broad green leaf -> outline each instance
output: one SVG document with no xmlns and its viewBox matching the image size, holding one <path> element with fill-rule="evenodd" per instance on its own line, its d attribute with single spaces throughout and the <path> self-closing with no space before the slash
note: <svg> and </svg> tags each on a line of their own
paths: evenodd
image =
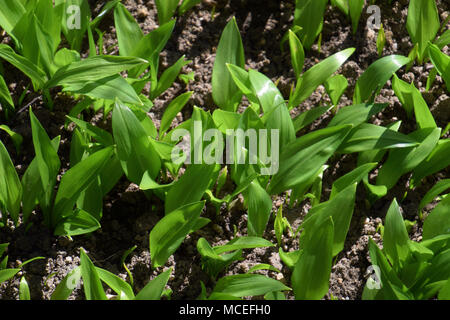
<svg viewBox="0 0 450 320">
<path fill-rule="evenodd" d="M 408 136 L 416 140 L 421 143 L 415 147 L 396 149 L 392 149 L 389 153 L 388 158 L 379 171 L 376 182 L 377 185 L 382 185 L 386 186 L 388 190 L 393 187 L 402 175 L 416 168 L 422 161 L 426 159 L 438 142 L 441 130 L 440 128 L 428 128 L 415 131 Z"/>
<path fill-rule="evenodd" d="M 415 86 L 413 83 L 409 84 L 398 78 L 396 74 L 394 74 L 392 85 L 395 93 L 399 99 L 409 116 L 413 109 L 419 129 L 428 128 L 437 128 L 436 124 L 427 104 L 419 90 Z"/>
<path fill-rule="evenodd" d="M 119 277 L 108 271 L 97 267 L 95 268 L 101 281 L 105 282 L 112 290 L 118 294 L 123 293 L 127 299 L 128 300 L 133 300 L 135 296 L 132 287 L 126 282 Z"/>
<path fill-rule="evenodd" d="M 429 48 L 428 46 L 429 50 L 430 59 L 445 82 L 447 87 L 447 91 L 450 91 L 450 57 L 439 50 L 439 48 L 434 45 L 430 45 Z"/>
<path fill-rule="evenodd" d="M 103 289 L 101 281 L 95 266 L 94 265 L 83 249 L 80 250 L 80 255 L 81 275 L 83 280 L 84 290 L 86 300 L 107 300 L 106 294 Z"/>
<path fill-rule="evenodd" d="M 242 67 L 237 66 L 233 64 L 227 63 L 226 65 L 232 79 L 241 92 L 248 98 L 250 102 L 254 103 L 258 102 L 257 98 L 254 94 L 250 80 L 249 73 Z"/>
<path fill-rule="evenodd" d="M 353 100 L 354 104 L 359 104 L 365 102 L 370 102 L 374 100 L 375 96 L 398 69 L 409 62 L 409 58 L 399 55 L 390 55 L 377 60 L 371 64 L 361 76 L 357 79 Z"/>
<path fill-rule="evenodd" d="M 20 70 L 33 81 L 34 88 L 37 90 L 43 88 L 45 83 L 47 79 L 45 72 L 41 70 L 38 66 L 34 65 L 31 61 L 26 58 L 15 53 L 13 49 L 7 45 L 3 44 L 0 44 L 0 58 L 4 59 Z"/>
<path fill-rule="evenodd" d="M 148 62 L 142 59 L 133 57 L 111 56 L 103 55 L 105 56 L 95 56 L 70 64 L 59 69 L 54 75 L 51 80 L 46 83 L 45 88 L 49 88 L 61 85 L 67 85 L 80 83 L 80 81 L 93 81 L 116 75 L 121 72 L 146 63 Z"/>
<path fill-rule="evenodd" d="M 192 62 L 185 59 L 184 54 L 177 62 L 168 68 L 164 71 L 159 79 L 155 88 L 151 88 L 150 97 L 152 100 L 158 97 L 173 85 L 174 82 L 180 73 L 183 67 Z"/>
<path fill-rule="evenodd" d="M 158 15 L 159 24 L 162 25 L 168 22 L 173 16 L 178 6 L 179 2 L 178 0 L 155 0 L 156 5 L 157 9 Z"/>
<path fill-rule="evenodd" d="M 54 63 L 57 68 L 61 68 L 70 64 L 74 62 L 82 60 L 81 59 L 80 55 L 77 51 L 66 49 L 68 48 L 63 48 L 61 49 L 55 53 L 54 59 Z"/>
<path fill-rule="evenodd" d="M 286 291 L 291 289 L 282 283 L 274 279 L 258 274 L 239 274 L 220 278 L 214 289 L 213 294 L 221 293 L 236 297 L 257 296 L 264 295 L 269 292 L 278 291 Z"/>
<path fill-rule="evenodd" d="M 55 228 L 54 234 L 58 236 L 75 236 L 90 233 L 100 228 L 101 227 L 97 219 L 89 213 L 81 209 L 77 209 L 69 216 L 65 218 L 60 219 L 58 223 Z"/>
<path fill-rule="evenodd" d="M 139 25 L 130 13 L 125 7 L 122 3 L 118 3 L 115 7 L 114 12 L 114 19 L 119 47 L 119 51 L 121 56 L 131 56 L 134 50 L 140 41 L 144 36 L 141 30 Z"/>
<path fill-rule="evenodd" d="M 178 10 L 179 14 L 182 15 L 196 5 L 202 2 L 200 1 L 202 0 L 184 0 L 180 6 Z"/>
<path fill-rule="evenodd" d="M 356 48 L 349 48 L 332 55 L 309 69 L 302 75 L 297 83 L 295 90 L 289 101 L 289 110 L 297 106 L 308 98 L 318 86 L 326 82 L 344 63 L 354 52 Z"/>
<path fill-rule="evenodd" d="M 51 216 L 51 204 L 53 196 L 53 189 L 55 185 L 57 176 L 61 165 L 57 152 L 54 147 L 43 127 L 33 113 L 30 106 L 30 118 L 32 130 L 32 137 L 34 148 L 36 155 L 38 169 L 42 186 L 44 192 L 42 196 L 39 200 L 41 208 L 44 212 L 44 220 L 46 224 L 54 224 L 53 218 Z"/>
<path fill-rule="evenodd" d="M 322 30 L 323 26 L 323 17 L 326 7 L 328 0 L 296 0 L 296 5 L 294 15 L 294 26 L 299 26 L 303 29 L 299 33 L 300 40 L 302 41 L 304 47 L 309 50 L 313 44 L 315 40 Z"/>
<path fill-rule="evenodd" d="M 19 286 L 19 300 L 31 300 L 30 293 L 30 289 L 28 283 L 25 278 L 26 277 L 22 276 Z"/>
<path fill-rule="evenodd" d="M 444 285 L 439 292 L 438 297 L 439 300 L 450 300 L 450 279 L 446 281 Z"/>
<path fill-rule="evenodd" d="M 300 40 L 298 38 L 295 33 L 291 30 L 289 30 L 289 40 L 291 56 L 291 62 L 294 69 L 295 75 L 297 79 L 299 78 L 302 72 L 304 64 L 305 55 L 303 47 Z"/>
<path fill-rule="evenodd" d="M 13 101 L 7 85 L 2 75 L 0 75 L 0 101 L 3 103 L 7 102 L 6 103 L 10 108 L 14 109 L 14 103 Z"/>
<path fill-rule="evenodd" d="M 23 190 L 18 175 L 6 148 L 0 140 L 0 208 L 4 209 L 8 212 L 15 223 L 19 222 L 18 221 Z"/>
<path fill-rule="evenodd" d="M 344 107 L 340 109 L 330 122 L 328 126 L 329 127 L 347 124 L 355 127 L 365 122 L 369 121 L 372 116 L 382 111 L 388 104 L 357 104 Z"/>
<path fill-rule="evenodd" d="M 228 70 L 227 64 L 232 64 L 244 69 L 245 63 L 244 50 L 240 33 L 235 18 L 232 18 L 226 26 L 223 32 L 218 45 L 217 51 L 212 73 L 212 96 L 215 103 L 222 109 L 226 111 L 236 111 L 238 105 L 242 98 L 242 94 L 234 82 L 231 75 Z"/>
<path fill-rule="evenodd" d="M 423 197 L 419 205 L 418 211 L 421 211 L 428 203 L 432 202 L 434 198 L 448 189 L 450 189 L 450 179 L 445 179 L 438 181 Z"/>
<path fill-rule="evenodd" d="M 440 139 L 437 144 L 428 157 L 423 161 L 414 169 L 413 174 L 411 178 L 411 186 L 418 185 L 423 178 L 427 176 L 431 175 L 443 169 L 447 168 L 450 164 L 450 139 Z"/>
<path fill-rule="evenodd" d="M 226 252 L 244 249 L 250 249 L 262 247 L 272 247 L 274 246 L 271 242 L 260 237 L 244 236 L 235 238 L 224 245 L 217 246 L 213 248 L 216 254 L 221 254 Z"/>
<path fill-rule="evenodd" d="M 294 128 L 296 132 L 300 131 L 301 130 L 324 114 L 329 111 L 332 107 L 326 106 L 319 106 L 303 112 L 298 116 L 292 120 L 293 122 Z"/>
<path fill-rule="evenodd" d="M 413 147 L 419 144 L 416 140 L 408 136 L 389 129 L 385 127 L 375 125 L 367 123 L 363 123 L 350 131 L 340 147 L 338 148 L 337 152 L 344 153 L 350 153 L 359 152 L 377 149 L 389 149 Z"/>
<path fill-rule="evenodd" d="M 95 126 L 88 122 L 73 117 L 67 116 L 65 116 L 69 119 L 85 132 L 89 134 L 89 135 L 100 143 L 105 146 L 108 146 L 113 144 L 113 140 L 112 135 L 108 132 L 96 126 Z"/>
<path fill-rule="evenodd" d="M 287 145 L 280 155 L 280 164 L 279 171 L 273 176 L 268 188 L 269 194 L 277 194 L 299 185 L 309 179 L 333 154 L 342 142 L 350 130 L 351 126 L 346 125 L 322 129 L 307 134 Z"/>
<path fill-rule="evenodd" d="M 63 176 L 57 192 L 53 212 L 53 224 L 57 223 L 61 218 L 66 217 L 72 212 L 73 207 L 81 192 L 87 188 L 98 176 L 98 173 L 110 159 L 113 153 L 113 147 L 108 147 L 94 153 L 67 171 Z"/>
<path fill-rule="evenodd" d="M 349 14 L 351 18 L 353 34 L 356 34 L 357 29 L 361 15 L 365 2 L 364 0 L 349 0 L 348 2 L 349 10 Z"/>
<path fill-rule="evenodd" d="M 0 270 L 0 284 L 14 277 L 21 269 L 3 269 L 5 270 Z"/>
<path fill-rule="evenodd" d="M 303 230 L 300 240 L 300 247 L 304 249 L 310 239 L 316 235 L 317 229 L 323 222 L 330 217 L 332 218 L 334 227 L 332 246 L 332 255 L 336 256 L 339 252 L 343 250 L 346 237 L 350 226 L 355 204 L 356 184 L 356 181 L 348 186 L 331 199 L 313 207 L 309 212 L 301 226 Z"/>
<path fill-rule="evenodd" d="M 346 90 L 348 86 L 348 82 L 346 78 L 342 75 L 339 74 L 335 76 L 328 79 L 324 84 L 324 85 L 329 96 L 333 104 L 333 105 L 337 105 L 342 96 Z"/>
<path fill-rule="evenodd" d="M 13 36 L 12 32 L 22 17 L 26 13 L 26 9 L 20 1 L 0 0 L 0 6 L 2 9 L 0 13 L 0 26 L 9 34 Z"/>
<path fill-rule="evenodd" d="M 271 212 L 272 208 L 272 199 L 266 191 L 255 179 L 248 187 L 244 193 L 246 200 L 248 204 L 248 221 L 247 223 L 248 235 L 253 236 L 262 236 L 265 230 L 270 217 Z"/>
<path fill-rule="evenodd" d="M 424 222 L 423 229 L 423 239 L 428 240 L 440 235 L 449 234 L 450 232 L 450 197 L 446 196 L 443 200 L 441 200 L 437 206 L 433 210 L 426 218 Z"/>
<path fill-rule="evenodd" d="M 446 45 L 450 44 L 450 29 L 447 29 L 434 43 L 438 48 L 442 50 Z"/>
<path fill-rule="evenodd" d="M 237 129 L 242 115 L 234 112 L 225 111 L 220 109 L 218 109 L 213 112 L 212 116 L 215 124 L 218 129 L 224 134 L 226 134 L 226 131 L 230 129 L 233 130 Z"/>
<path fill-rule="evenodd" d="M 435 0 L 410 0 L 409 3 L 406 27 L 413 43 L 418 45 L 418 54 L 419 62 L 423 61 L 425 55 L 428 42 L 433 41 L 440 27 L 439 15 Z"/>
<path fill-rule="evenodd" d="M 314 229 L 314 237 L 309 237 L 307 243 L 304 243 L 304 248 L 293 270 L 291 280 L 296 300 L 318 300 L 323 298 L 328 291 L 332 262 L 333 234 L 333 222 L 330 216 Z"/>
<path fill-rule="evenodd" d="M 193 93 L 194 92 L 187 92 L 180 95 L 171 102 L 167 107 L 164 112 L 163 117 L 162 117 L 160 126 L 159 135 L 161 137 L 165 134 L 170 127 L 173 120 L 176 116 L 183 108 L 189 100 Z"/>
<path fill-rule="evenodd" d="M 393 269 L 399 272 L 403 266 L 409 254 L 409 248 L 408 246 L 409 238 L 399 206 L 395 198 L 394 198 L 386 215 L 383 238 L 383 249 L 386 255 L 389 259 L 393 267 Z"/>
<path fill-rule="evenodd" d="M 368 163 L 361 165 L 356 168 L 348 173 L 339 178 L 333 182 L 332 189 L 330 195 L 330 200 L 336 196 L 340 193 L 346 188 L 350 185 L 354 183 L 359 183 L 363 178 L 365 176 L 372 170 L 377 166 L 377 163 Z"/>
<path fill-rule="evenodd" d="M 205 203 L 204 201 L 200 201 L 183 206 L 169 213 L 157 223 L 150 233 L 150 248 L 152 267 L 155 268 L 164 265 L 169 257 L 173 254 L 183 241 L 188 234 L 193 231 L 193 228 L 199 218 Z"/>
<path fill-rule="evenodd" d="M 72 269 L 61 281 L 57 286 L 51 296 L 51 300 L 67 300 L 72 293 L 76 288 L 81 278 L 81 267 L 75 267 L 77 268 Z"/>
<path fill-rule="evenodd" d="M 69 83 L 64 85 L 63 91 L 65 91 L 77 94 L 81 94 L 94 99 L 104 99 L 114 101 L 116 98 L 125 103 L 130 103 L 138 105 L 142 105 L 142 102 L 131 85 L 123 78 L 119 75 L 113 75 L 108 77 L 89 81 L 83 80 L 78 81 L 74 80 Z"/>
<path fill-rule="evenodd" d="M 124 172 L 131 181 L 138 184 L 140 183 L 145 172 L 148 171 L 152 179 L 155 179 L 159 172 L 161 167 L 161 161 L 156 151 L 150 142 L 148 134 L 134 113 L 119 101 L 116 101 L 112 116 L 112 123 L 113 135 L 117 148 L 117 153 L 118 157 L 121 161 Z"/>
<path fill-rule="evenodd" d="M 167 283 L 172 272 L 172 267 L 166 271 L 162 273 L 148 283 L 136 296 L 135 300 L 160 300 L 164 289 Z"/>
</svg>

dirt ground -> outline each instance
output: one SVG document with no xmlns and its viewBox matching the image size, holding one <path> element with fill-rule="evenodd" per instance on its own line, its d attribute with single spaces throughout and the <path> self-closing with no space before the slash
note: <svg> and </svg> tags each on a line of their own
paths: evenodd
<svg viewBox="0 0 450 320">
<path fill-rule="evenodd" d="M 150 268 L 149 231 L 164 214 L 163 205 L 158 198 L 147 199 L 137 187 L 123 179 L 104 200 L 104 209 L 101 229 L 91 234 L 72 238 L 56 237 L 42 225 L 39 210 L 32 217 L 32 226 L 27 230 L 25 225 L 15 228 L 11 224 L 0 230 L 0 243 L 9 242 L 10 268 L 38 255 L 46 258 L 26 265 L 25 274 L 30 286 L 32 299 L 49 299 L 56 286 L 67 273 L 79 264 L 80 248 L 84 248 L 96 265 L 128 279 L 127 271 L 119 264 L 122 254 L 136 244 L 137 248 L 125 262 L 133 275 L 136 292 L 150 280 L 171 266 L 174 270 L 167 286 L 173 291 L 172 299 L 195 299 L 200 293 L 200 281 L 204 282 L 209 292 L 214 288 L 214 282 L 201 269 L 195 242 L 203 236 L 213 245 L 225 243 L 235 236 L 234 225 L 238 235 L 246 235 L 246 215 L 241 200 L 229 211 L 223 208 L 217 216 L 214 207 L 207 206 L 204 215 L 213 221 L 196 233 L 189 235 L 165 266 L 154 270 Z M 279 80 L 279 87 L 286 98 L 295 77 L 290 62 L 289 50 L 280 51 L 280 41 L 293 22 L 294 1 L 265 0 L 262 6 L 260 0 L 207 0 L 178 19 L 173 35 L 162 54 L 161 63 L 163 70 L 184 55 L 193 62 L 184 68 L 184 73 L 195 71 L 195 81 L 187 85 L 180 81 L 155 101 L 155 105 L 149 114 L 158 127 L 163 111 L 173 98 L 187 90 L 195 91 L 190 103 L 176 119 L 180 122 L 189 118 L 194 105 L 207 110 L 215 110 L 211 94 L 211 75 L 216 49 L 222 30 L 232 16 L 236 17 L 243 39 L 247 66 L 262 72 L 274 80 Z M 370 264 L 367 247 L 369 236 L 382 245 L 376 229 L 383 219 L 393 198 L 402 199 L 401 204 L 405 219 L 418 220 L 417 208 L 422 197 L 436 181 L 449 176 L 449 168 L 426 179 L 424 184 L 404 195 L 408 187 L 408 176 L 404 177 L 388 195 L 368 207 L 364 188 L 359 185 L 354 215 L 344 249 L 336 258 L 332 271 L 330 289 L 326 299 L 360 299 L 366 278 L 366 270 Z M 356 51 L 339 71 L 349 80 L 349 86 L 338 107 L 350 105 L 356 80 L 369 65 L 377 59 L 376 42 L 377 33 L 366 26 L 368 14 L 363 12 L 357 33 L 353 36 L 350 22 L 339 10 L 328 7 L 325 16 L 321 49 L 316 44 L 307 54 L 304 71 L 333 53 L 354 46 Z M 412 47 L 406 28 L 407 0 L 394 1 L 390 4 L 385 0 L 379 2 L 387 43 L 382 55 L 399 54 L 407 56 Z M 450 98 L 439 75 L 429 93 L 424 90 L 431 64 L 427 63 L 405 73 L 403 68 L 397 75 L 406 81 L 413 81 L 423 94 L 439 127 L 444 128 L 450 120 Z M 60 153 L 63 168 L 68 168 L 71 131 L 64 128 L 64 118 L 76 102 L 59 95 L 53 111 L 49 111 L 39 99 L 30 104 L 51 138 L 62 134 Z M 223 275 L 243 273 L 256 264 L 268 263 L 281 270 L 284 275 L 271 271 L 260 272 L 289 284 L 290 270 L 280 262 L 277 248 L 244 250 L 244 260 L 233 263 Z M 14 117 L 9 126 L 24 137 L 22 152 L 18 155 L 8 138 L 1 132 L 0 139 L 5 142 L 21 177 L 34 155 L 28 113 L 26 109 Z M 388 103 L 388 107 L 373 119 L 373 123 L 384 124 L 397 120 L 413 126 L 388 83 L 376 101 Z M 145 34 L 157 27 L 156 9 L 153 1 L 125 0 L 123 2 L 140 24 Z M 324 172 L 322 201 L 327 200 L 334 180 L 351 170 L 356 165 L 356 157 L 348 155 L 329 163 L 329 168 Z M 307 200 L 290 209 L 287 205 L 285 195 L 273 199 L 274 210 L 280 206 L 294 228 L 298 227 L 310 207 Z M 11 67 L 5 64 L 7 81 L 16 103 L 29 81 Z M 99 27 L 106 32 L 105 50 L 113 55 L 117 51 L 113 17 L 109 14 Z M 321 85 L 310 98 L 293 111 L 293 116 L 301 111 L 331 102 Z M 18 299 L 19 276 L 0 285 L 0 299 Z M 333 114 L 328 113 L 300 133 L 325 127 Z M 286 235 L 281 246 L 286 251 L 298 249 L 298 241 Z M 450 8 L 448 1 L 437 1 L 442 22 Z M 264 237 L 276 243 L 272 220 Z M 420 222 L 411 230 L 411 238 L 420 240 L 421 227 Z M 97 13 L 106 1 L 90 1 Z M 85 299 L 82 290 L 76 290 L 70 299 Z M 30 91 L 22 107 L 38 96 Z M 101 120 L 91 114 L 93 123 L 104 125 Z M 216 13 L 212 18 L 213 5 Z M 433 204 L 425 209 L 432 210 Z"/>
</svg>

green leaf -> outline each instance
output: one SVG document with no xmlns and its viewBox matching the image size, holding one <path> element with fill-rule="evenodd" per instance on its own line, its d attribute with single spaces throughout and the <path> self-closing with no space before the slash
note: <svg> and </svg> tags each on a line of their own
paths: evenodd
<svg viewBox="0 0 450 320">
<path fill-rule="evenodd" d="M 356 168 L 348 173 L 339 178 L 333 182 L 332 189 L 330 195 L 330 200 L 336 196 L 340 193 L 350 185 L 355 183 L 359 183 L 367 174 L 377 166 L 377 163 L 368 163 L 361 165 Z"/>
<path fill-rule="evenodd" d="M 228 70 L 227 63 L 235 65 L 244 69 L 245 63 L 244 50 L 240 33 L 235 18 L 232 18 L 226 26 L 221 36 L 218 46 L 212 73 L 212 96 L 215 103 L 222 109 L 226 111 L 236 111 L 238 105 L 242 98 L 242 94 L 234 82 L 231 75 Z"/>
<path fill-rule="evenodd" d="M 86 300 L 108 300 L 102 286 L 102 284 L 96 268 L 83 249 L 81 249 L 80 252 L 81 274 L 83 280 L 84 290 Z"/>
<path fill-rule="evenodd" d="M 301 234 L 300 248 L 305 248 L 310 238 L 315 237 L 318 228 L 328 217 L 332 218 L 334 227 L 332 247 L 332 255 L 336 256 L 339 252 L 343 250 L 346 237 L 350 226 L 355 204 L 356 182 L 351 184 L 331 199 L 315 206 L 309 211 L 301 226 L 304 230 Z"/>
<path fill-rule="evenodd" d="M 429 128 L 435 128 L 437 127 L 433 117 L 427 105 L 427 104 L 419 90 L 417 89 L 413 83 L 409 84 L 399 79 L 394 73 L 394 77 L 392 82 L 392 86 L 396 94 L 409 116 L 413 109 L 415 114 L 417 124 L 420 129 Z"/>
<path fill-rule="evenodd" d="M 166 285 L 172 272 L 172 267 L 166 271 L 162 273 L 155 278 L 146 285 L 136 296 L 135 300 L 160 300 Z"/>
<path fill-rule="evenodd" d="M 423 197 L 419 205 L 418 211 L 420 211 L 429 203 L 440 194 L 450 188 L 450 179 L 445 179 L 438 181 Z"/>
<path fill-rule="evenodd" d="M 3 76 L 0 75 L 0 101 L 3 103 L 7 102 L 6 103 L 10 108 L 14 109 L 14 103 L 13 101 L 7 85 L 3 77 Z"/>
<path fill-rule="evenodd" d="M 22 196 L 22 186 L 19 179 L 18 175 L 6 148 L 0 140 L 0 208 L 4 209 L 8 212 L 15 223 L 17 223 L 19 215 Z"/>
<path fill-rule="evenodd" d="M 165 70 L 162 74 L 157 83 L 156 87 L 151 89 L 151 93 L 150 97 L 152 100 L 158 97 L 173 85 L 174 82 L 180 73 L 183 67 L 192 62 L 185 59 L 184 54 L 177 62 Z"/>
<path fill-rule="evenodd" d="M 446 281 L 444 285 L 439 292 L 438 297 L 439 300 L 450 300 L 450 279 Z"/>
<path fill-rule="evenodd" d="M 75 203 L 83 190 L 85 190 L 98 176 L 99 171 L 103 168 L 110 159 L 113 153 L 113 147 L 108 147 L 94 153 L 67 171 L 63 176 L 57 192 L 53 213 L 53 224 L 56 224 L 61 219 L 71 214 Z"/>
<path fill-rule="evenodd" d="M 426 218 L 423 225 L 423 239 L 428 240 L 440 235 L 449 234 L 450 232 L 450 197 L 446 196 L 443 200 L 441 200 L 437 206 L 433 210 Z"/>
<path fill-rule="evenodd" d="M 178 10 L 179 14 L 182 15 L 196 5 L 202 2 L 200 1 L 202 0 L 184 0 L 180 6 Z"/>
<path fill-rule="evenodd" d="M 401 176 L 417 167 L 430 154 L 437 143 L 438 142 L 441 130 L 440 128 L 428 128 L 415 131 L 408 136 L 416 140 L 421 143 L 415 147 L 396 149 L 392 149 L 390 152 L 387 160 L 379 171 L 376 182 L 377 185 L 382 185 L 386 186 L 388 190 L 393 187 Z"/>
<path fill-rule="evenodd" d="M 299 36 L 305 48 L 309 50 L 322 30 L 323 26 L 323 17 L 326 7 L 328 0 L 296 0 L 296 5 L 294 15 L 294 26 L 299 26 L 303 29 L 299 32 Z"/>
<path fill-rule="evenodd" d="M 217 167 L 216 165 L 208 165 L 194 164 L 189 166 L 184 174 L 169 190 L 166 196 L 165 203 L 165 213 L 168 214 L 178 208 L 191 203 L 200 201 L 214 178 Z"/>
<path fill-rule="evenodd" d="M 227 129 L 233 129 L 231 130 L 237 129 L 242 115 L 234 112 L 225 111 L 220 109 L 216 109 L 213 113 L 212 116 L 216 127 L 224 134 L 226 134 Z"/>
<path fill-rule="evenodd" d="M 270 217 L 271 212 L 272 208 L 272 199 L 266 191 L 255 179 L 248 187 L 245 192 L 246 197 L 245 197 L 248 204 L 248 223 L 247 227 L 248 231 L 248 235 L 253 236 L 262 236 L 265 230 Z"/>
<path fill-rule="evenodd" d="M 193 229 L 201 213 L 205 203 L 204 201 L 200 201 L 183 206 L 169 213 L 157 223 L 150 233 L 150 248 L 152 267 L 155 268 L 164 265 L 169 257 L 172 255 L 181 244 L 185 238 Z"/>
<path fill-rule="evenodd" d="M 429 48 L 429 52 L 430 58 L 432 62 L 441 76 L 445 82 L 447 87 L 447 90 L 450 91 L 450 57 L 442 52 L 441 52 L 437 46 L 430 44 L 428 48 Z"/>
<path fill-rule="evenodd" d="M 383 238 L 383 249 L 390 261 L 394 269 L 399 273 L 409 254 L 409 248 L 408 246 L 409 238 L 400 209 L 395 198 L 394 198 L 386 215 Z"/>
<path fill-rule="evenodd" d="M 105 282 L 111 289 L 119 295 L 122 293 L 126 298 L 128 300 L 133 300 L 135 297 L 133 290 L 130 285 L 119 277 L 108 271 L 97 267 L 95 267 L 95 271 L 96 270 L 101 281 Z"/>
<path fill-rule="evenodd" d="M 51 300 L 67 300 L 72 293 L 76 288 L 81 278 L 81 267 L 75 267 L 77 268 L 72 269 L 61 281 L 57 286 L 51 296 Z"/>
<path fill-rule="evenodd" d="M 21 269 L 3 269 L 5 270 L 0 270 L 0 283 L 4 282 L 14 277 Z"/>
<path fill-rule="evenodd" d="M 396 71 L 409 62 L 409 58 L 399 55 L 390 55 L 377 60 L 371 64 L 359 78 L 356 83 L 353 100 L 354 104 L 359 104 L 363 102 L 368 102 L 373 101 L 375 96 L 378 92 L 392 76 Z"/>
<path fill-rule="evenodd" d="M 359 152 L 377 149 L 388 149 L 405 148 L 417 146 L 419 143 L 411 137 L 397 132 L 388 128 L 367 123 L 363 123 L 350 131 L 346 138 L 336 152 L 345 153 L 350 153 Z"/>
<path fill-rule="evenodd" d="M 26 277 L 22 276 L 19 286 L 19 300 L 31 300 L 30 295 L 30 291 L 28 283 L 25 278 Z"/>
<path fill-rule="evenodd" d="M 178 0 L 155 0 L 156 5 L 157 9 L 158 15 L 159 24 L 162 25 L 168 22 L 173 16 L 178 6 L 179 2 Z"/>
<path fill-rule="evenodd" d="M 296 35 L 292 30 L 289 30 L 289 40 L 291 56 L 291 62 L 297 79 L 299 78 L 302 72 L 304 64 L 305 55 L 303 47 L 300 41 Z"/>
<path fill-rule="evenodd" d="M 162 137 L 169 129 L 171 125 L 173 120 L 176 116 L 183 108 L 189 100 L 193 93 L 194 92 L 187 92 L 180 95 L 171 102 L 167 107 L 164 112 L 163 116 L 161 120 L 160 128 L 159 132 L 159 136 Z"/>
<path fill-rule="evenodd" d="M 60 85 L 71 85 L 80 83 L 80 81 L 93 81 L 116 75 L 121 72 L 148 63 L 148 62 L 142 59 L 133 57 L 111 56 L 103 55 L 105 56 L 94 56 L 80 61 L 74 62 L 71 64 L 58 69 L 50 81 L 45 84 L 45 88 L 51 88 Z"/>
<path fill-rule="evenodd" d="M 324 295 L 328 292 L 332 261 L 333 235 L 333 222 L 331 216 L 322 222 L 315 230 L 313 237 L 309 237 L 307 242 L 304 244 L 304 248 L 294 268 L 291 279 L 296 300 L 317 300 L 322 299 Z"/>
<path fill-rule="evenodd" d="M 337 105 L 342 96 L 346 90 L 348 86 L 348 82 L 346 78 L 342 75 L 339 74 L 335 76 L 328 79 L 324 84 L 324 85 L 329 96 L 333 104 L 333 105 Z"/>
<path fill-rule="evenodd" d="M 142 105 L 142 102 L 131 85 L 123 78 L 119 75 L 113 75 L 108 77 L 90 81 L 82 80 L 78 81 L 74 80 L 64 86 L 63 91 L 77 94 L 81 94 L 94 99 L 104 99 L 113 101 L 117 98 L 125 103 L 130 103 L 138 105 Z"/>
<path fill-rule="evenodd" d="M 365 2 L 364 0 L 349 0 L 348 2 L 349 10 L 349 14 L 351 18 L 353 34 L 356 34 L 357 29 L 361 15 Z"/>
<path fill-rule="evenodd" d="M 332 107 L 328 106 L 319 106 L 303 112 L 293 120 L 292 119 L 295 131 L 297 132 L 301 130 L 324 114 L 329 111 Z"/>
<path fill-rule="evenodd" d="M 341 108 L 339 110 L 330 122 L 328 126 L 329 127 L 347 124 L 351 125 L 355 127 L 365 122 L 369 121 L 372 116 L 382 111 L 388 104 L 355 104 L 357 105 L 352 105 Z"/>
<path fill-rule="evenodd" d="M 439 15 L 435 0 L 411 0 L 409 3 L 406 27 L 413 43 L 418 45 L 418 56 L 420 64 L 423 60 L 425 55 L 428 42 L 433 41 L 440 27 Z"/>
<path fill-rule="evenodd" d="M 376 44 L 377 48 L 378 56 L 381 57 L 383 53 L 383 50 L 386 44 L 386 38 L 384 28 L 382 23 L 378 32 Z"/>
<path fill-rule="evenodd" d="M 45 72 L 41 70 L 41 69 L 26 58 L 15 53 L 13 49 L 7 45 L 3 44 L 0 44 L 0 58 L 4 59 L 20 70 L 33 81 L 33 85 L 36 90 L 43 88 L 45 83 L 47 79 Z"/>
<path fill-rule="evenodd" d="M 14 36 L 12 32 L 22 17 L 26 12 L 26 10 L 23 5 L 20 1 L 0 0 L 0 6 L 2 9 L 0 13 L 0 26 L 10 35 Z"/>
<path fill-rule="evenodd" d="M 297 106 L 308 98 L 318 86 L 322 84 L 329 79 L 354 52 L 356 48 L 349 48 L 336 53 L 312 67 L 303 74 L 297 83 L 295 90 L 289 101 L 289 110 Z"/>
<path fill-rule="evenodd" d="M 268 188 L 269 194 L 277 194 L 292 188 L 308 180 L 313 174 L 319 170 L 322 166 L 333 154 L 342 142 L 350 130 L 352 126 L 346 125 L 322 129 L 309 133 L 294 141 L 285 147 L 280 156 L 280 167 L 278 172 L 273 176 Z"/>
<path fill-rule="evenodd" d="M 221 278 L 217 283 L 212 294 L 222 293 L 236 297 L 257 296 L 264 295 L 269 292 L 290 290 L 290 288 L 278 281 L 262 275 L 256 274 L 239 274 Z"/>
<path fill-rule="evenodd" d="M 414 169 L 413 174 L 411 178 L 411 185 L 414 186 L 419 184 L 421 180 L 425 177 L 433 174 L 443 169 L 447 168 L 450 164 L 450 139 L 440 139 L 437 144 L 428 157 L 423 161 Z"/>
<path fill-rule="evenodd" d="M 66 218 L 62 218 L 56 226 L 55 229 L 54 234 L 58 236 L 73 236 L 85 234 L 93 232 L 101 227 L 97 219 L 87 212 L 78 208 L 76 211 Z"/>
<path fill-rule="evenodd" d="M 108 146 L 113 145 L 113 139 L 111 134 L 105 130 L 91 124 L 91 123 L 69 116 L 65 116 L 69 119 L 85 132 L 89 134 L 89 135 L 100 143 L 105 146 Z"/>
<path fill-rule="evenodd" d="M 114 19 L 119 47 L 119 51 L 121 56 L 131 56 L 134 50 L 140 41 L 144 36 L 141 30 L 139 25 L 130 13 L 125 7 L 122 3 L 118 3 L 115 7 L 114 12 Z"/>
<path fill-rule="evenodd" d="M 202 267 L 206 273 L 208 273 L 211 277 L 215 279 L 220 272 L 228 267 L 232 263 L 237 260 L 242 260 L 242 250 L 238 250 L 228 254 L 218 255 L 210 245 L 205 238 L 200 238 L 197 243 L 197 249 L 202 258 Z"/>
<path fill-rule="evenodd" d="M 272 247 L 275 245 L 269 241 L 260 237 L 244 236 L 235 238 L 224 245 L 214 247 L 214 252 L 217 254 L 221 254 L 226 252 L 244 249 L 250 249 L 264 247 Z"/>
<path fill-rule="evenodd" d="M 145 172 L 148 171 L 152 179 L 155 179 L 159 172 L 161 167 L 161 161 L 154 147 L 150 142 L 148 134 L 132 110 L 124 105 L 120 101 L 116 101 L 112 116 L 112 122 L 113 136 L 117 146 L 117 154 L 121 162 L 123 170 L 128 178 L 134 183 L 139 184 Z"/>
</svg>

